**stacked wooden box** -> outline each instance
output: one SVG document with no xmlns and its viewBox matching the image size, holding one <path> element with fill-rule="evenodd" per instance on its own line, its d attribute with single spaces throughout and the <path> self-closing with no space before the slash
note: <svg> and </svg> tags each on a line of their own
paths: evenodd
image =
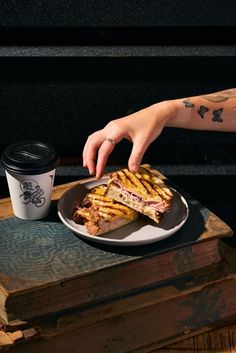
<svg viewBox="0 0 236 353">
<path fill-rule="evenodd" d="M 167 344 L 230 322 L 236 317 L 236 288 L 234 258 L 234 251 L 222 242 L 220 238 L 231 236 L 233 232 L 225 223 L 191 197 L 186 195 L 190 210 L 189 218 L 183 228 L 169 238 L 158 243 L 143 246 L 129 247 L 112 247 L 85 241 L 76 236 L 60 222 L 56 211 L 57 201 L 64 191 L 78 182 L 55 187 L 51 212 L 47 219 L 40 221 L 23 221 L 12 216 L 10 199 L 2 199 L 0 205 L 0 236 L 1 240 L 0 255 L 0 306 L 2 326 L 0 340 L 2 349 L 11 348 L 13 352 L 50 352 L 56 349 L 60 353 L 69 348 L 70 352 L 89 352 L 93 353 L 112 352 L 148 352 Z"/>
</svg>

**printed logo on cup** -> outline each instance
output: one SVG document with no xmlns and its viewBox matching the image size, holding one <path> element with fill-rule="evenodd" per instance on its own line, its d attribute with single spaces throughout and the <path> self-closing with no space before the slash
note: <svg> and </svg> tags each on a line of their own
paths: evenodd
<svg viewBox="0 0 236 353">
<path fill-rule="evenodd" d="M 23 193 L 20 196 L 21 202 L 25 204 L 31 203 L 37 207 L 42 207 L 46 200 L 44 196 L 43 198 L 44 192 L 44 191 L 36 181 L 32 179 L 25 179 L 20 182 L 20 187 Z"/>
</svg>

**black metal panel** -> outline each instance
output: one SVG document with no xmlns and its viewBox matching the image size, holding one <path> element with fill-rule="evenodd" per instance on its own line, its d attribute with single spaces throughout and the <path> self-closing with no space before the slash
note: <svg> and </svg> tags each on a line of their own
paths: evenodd
<svg viewBox="0 0 236 353">
<path fill-rule="evenodd" d="M 1 26 L 16 26 L 63 27 L 94 26 L 200 26 L 204 25 L 209 26 L 236 25 L 236 12 L 235 1 L 231 0 L 225 1 L 220 0 L 216 1 L 202 0 L 194 1 L 184 0 L 180 1 L 152 0 L 136 0 L 116 1 L 104 0 L 100 1 L 88 0 L 47 0 L 39 0 L 5 1 L 1 0 L 0 22 Z"/>
<path fill-rule="evenodd" d="M 59 144 L 63 141 L 64 145 L 76 145 L 81 149 L 88 135 L 94 131 L 101 128 L 110 120 L 123 116 L 159 101 L 207 93 L 235 86 L 234 70 L 235 62 L 235 57 L 188 57 L 165 57 L 150 58 L 10 58 L 0 59 L 0 93 L 1 115 L 0 144 L 4 145 L 16 141 L 21 138 L 37 138 L 50 140 L 52 143 Z M 168 129 L 160 136 L 159 143 L 235 143 L 235 133 L 222 133 L 183 131 Z"/>
</svg>

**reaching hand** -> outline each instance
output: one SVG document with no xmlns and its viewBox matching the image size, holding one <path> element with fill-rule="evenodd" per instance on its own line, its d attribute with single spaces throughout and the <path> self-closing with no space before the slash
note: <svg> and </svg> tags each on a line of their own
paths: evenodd
<svg viewBox="0 0 236 353">
<path fill-rule="evenodd" d="M 103 129 L 96 132 L 89 136 L 84 147 L 83 156 L 83 165 L 88 168 L 91 174 L 96 174 L 97 179 L 102 176 L 109 156 L 113 150 L 116 144 L 120 142 L 124 138 L 129 140 L 134 144 L 129 158 L 128 165 L 129 171 L 136 172 L 148 147 L 160 134 L 165 126 L 169 127 L 212 131 L 236 131 L 235 107 L 236 103 L 236 88 L 235 88 L 211 94 L 165 101 L 153 105 L 128 116 L 109 122 Z"/>
<path fill-rule="evenodd" d="M 111 121 L 102 129 L 91 134 L 88 138 L 83 151 L 83 166 L 89 169 L 90 174 L 96 174 L 97 179 L 98 178 L 102 177 L 109 156 L 112 152 L 116 144 L 118 144 L 123 139 L 127 139 L 133 143 L 133 147 L 129 158 L 128 165 L 129 170 L 133 172 L 137 171 L 145 152 L 150 144 L 159 136 L 162 130 L 171 114 L 172 108 L 171 110 L 170 100 L 165 102 L 161 102 L 122 118 Z"/>
</svg>

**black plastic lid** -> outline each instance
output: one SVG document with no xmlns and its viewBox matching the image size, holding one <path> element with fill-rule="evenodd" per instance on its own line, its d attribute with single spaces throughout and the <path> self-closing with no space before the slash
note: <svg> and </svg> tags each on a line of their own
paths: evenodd
<svg viewBox="0 0 236 353">
<path fill-rule="evenodd" d="M 58 160 L 58 158 L 53 147 L 47 143 L 38 141 L 25 140 L 27 141 L 20 141 L 16 143 L 10 145 L 6 148 L 1 157 L 1 161 L 3 168 L 10 172 L 18 174 L 29 175 L 34 175 L 48 172 L 56 167 Z"/>
</svg>

